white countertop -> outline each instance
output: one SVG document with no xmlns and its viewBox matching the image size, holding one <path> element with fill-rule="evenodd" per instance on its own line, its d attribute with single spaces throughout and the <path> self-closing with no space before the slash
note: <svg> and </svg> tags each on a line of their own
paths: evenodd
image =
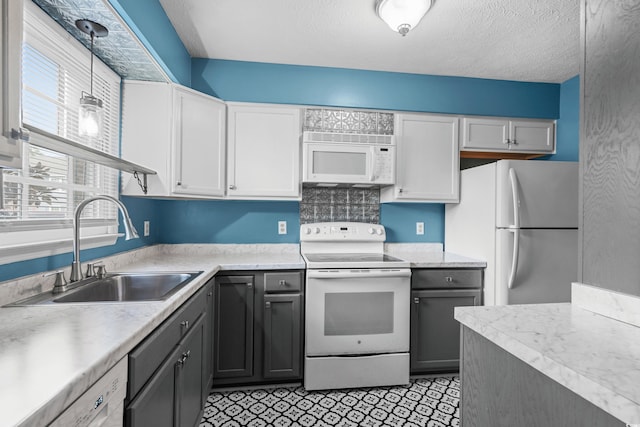
<svg viewBox="0 0 640 427">
<path fill-rule="evenodd" d="M 34 307 L 0 307 L 0 426 L 32 426 L 48 424 L 146 336 L 220 270 L 305 269 L 305 264 L 297 251 L 280 251 L 280 247 L 298 245 L 272 245 L 277 250 L 271 251 L 268 245 L 233 245 L 219 250 L 207 245 L 177 245 L 170 247 L 150 247 L 144 257 L 136 253 L 120 255 L 122 265 L 118 265 L 117 271 L 205 271 L 166 301 L 154 302 L 49 305 Z M 116 271 L 115 265 L 107 263 L 108 271 Z"/>
<path fill-rule="evenodd" d="M 420 243 L 387 243 L 385 246 L 385 252 L 396 257 L 403 259 L 410 262 L 411 268 L 486 268 L 486 262 L 481 260 L 471 258 L 448 252 L 442 252 L 442 244 Z"/>
<path fill-rule="evenodd" d="M 48 424 L 193 294 L 220 270 L 234 270 L 305 269 L 298 245 L 290 244 L 238 245 L 196 244 L 152 246 L 108 257 L 104 261 L 108 272 L 121 271 L 204 271 L 201 275 L 165 301 L 153 302 L 50 305 L 34 307 L 0 307 L 0 426 L 28 426 Z M 485 267 L 484 262 L 442 252 L 441 246 L 413 244 L 392 244 L 392 253 L 411 262 L 413 268 L 426 268 Z M 0 284 L 0 306 L 52 289 L 53 277 L 43 281 L 41 273 L 17 280 Z"/>
<path fill-rule="evenodd" d="M 460 307 L 455 309 L 455 318 L 461 323 L 598 407 L 624 422 L 631 424 L 640 424 L 640 328 L 584 309 L 570 303 L 553 304 L 518 305 L 489 307 Z"/>
</svg>

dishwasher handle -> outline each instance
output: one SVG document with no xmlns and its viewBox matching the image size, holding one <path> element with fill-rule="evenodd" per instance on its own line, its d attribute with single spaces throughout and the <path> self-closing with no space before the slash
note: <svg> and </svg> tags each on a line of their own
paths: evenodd
<svg viewBox="0 0 640 427">
<path fill-rule="evenodd" d="M 350 270 L 346 269 L 340 270 L 307 270 L 307 278 L 320 279 L 334 279 L 357 278 L 371 278 L 394 277 L 411 277 L 411 270 L 407 268 L 405 269 L 354 269 Z"/>
</svg>

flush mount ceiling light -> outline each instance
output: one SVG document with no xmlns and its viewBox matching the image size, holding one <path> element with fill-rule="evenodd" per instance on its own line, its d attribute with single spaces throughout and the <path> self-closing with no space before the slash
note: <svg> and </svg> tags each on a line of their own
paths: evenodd
<svg viewBox="0 0 640 427">
<path fill-rule="evenodd" d="M 108 29 L 101 24 L 85 19 L 75 21 L 76 27 L 91 37 L 91 63 L 90 74 L 91 80 L 90 93 L 82 92 L 79 109 L 79 135 L 84 136 L 101 138 L 103 125 L 102 124 L 104 112 L 102 100 L 93 95 L 93 63 L 94 55 L 93 50 L 95 37 L 104 37 L 108 35 Z"/>
<path fill-rule="evenodd" d="M 430 8 L 432 4 L 432 0 L 378 0 L 376 11 L 378 15 L 392 30 L 397 32 L 404 36 L 417 25 Z"/>
</svg>

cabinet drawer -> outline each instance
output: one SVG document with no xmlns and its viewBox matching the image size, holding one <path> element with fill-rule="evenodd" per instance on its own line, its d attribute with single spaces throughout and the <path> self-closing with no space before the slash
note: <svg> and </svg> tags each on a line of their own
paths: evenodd
<svg viewBox="0 0 640 427">
<path fill-rule="evenodd" d="M 265 283 L 265 292 L 268 293 L 293 292 L 301 292 L 302 272 L 288 272 L 286 273 L 278 272 L 276 273 L 264 273 Z"/>
<path fill-rule="evenodd" d="M 428 289 L 471 288 L 481 288 L 483 279 L 483 269 L 414 269 L 412 272 L 412 289 Z"/>
<path fill-rule="evenodd" d="M 129 400 L 132 400 L 181 339 L 195 322 L 202 312 L 206 311 L 206 299 L 204 295 L 209 287 L 205 286 L 199 291 L 156 329 L 140 344 L 129 354 L 129 381 L 127 385 L 127 395 Z"/>
</svg>

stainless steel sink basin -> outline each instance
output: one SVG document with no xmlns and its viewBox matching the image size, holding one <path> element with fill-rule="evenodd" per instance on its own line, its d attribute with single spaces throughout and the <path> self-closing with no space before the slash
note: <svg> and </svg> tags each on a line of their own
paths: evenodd
<svg viewBox="0 0 640 427">
<path fill-rule="evenodd" d="M 71 290 L 63 293 L 54 295 L 49 292 L 17 302 L 10 305 L 17 306 L 70 303 L 133 302 L 144 301 L 156 301 L 165 300 L 200 274 L 202 272 L 172 272 L 168 273 L 159 272 L 157 273 L 111 273 L 100 279 L 96 278 L 85 279 L 78 282 L 78 286 Z"/>
</svg>

